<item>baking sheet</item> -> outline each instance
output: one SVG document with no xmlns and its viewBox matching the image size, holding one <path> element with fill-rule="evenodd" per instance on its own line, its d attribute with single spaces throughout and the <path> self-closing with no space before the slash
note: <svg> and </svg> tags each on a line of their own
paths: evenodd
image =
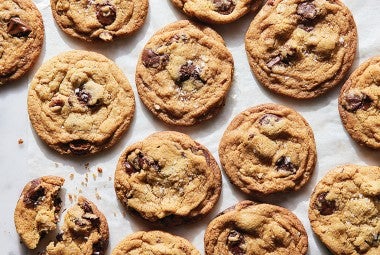
<svg viewBox="0 0 380 255">
<path fill-rule="evenodd" d="M 298 216 L 303 223 L 309 235 L 309 254 L 330 254 L 312 233 L 307 216 L 308 200 L 313 188 L 326 172 L 337 165 L 349 163 L 368 165 L 379 165 L 380 161 L 379 152 L 359 147 L 356 143 L 351 140 L 341 124 L 337 108 L 337 98 L 340 86 L 319 98 L 311 100 L 299 101 L 273 95 L 258 84 L 250 70 L 244 47 L 244 35 L 254 15 L 248 15 L 235 23 L 221 26 L 213 26 L 224 38 L 227 46 L 233 55 L 235 63 L 234 81 L 223 110 L 213 119 L 193 127 L 171 127 L 157 120 L 147 111 L 139 100 L 134 81 L 135 68 L 138 56 L 145 44 L 156 30 L 170 23 L 186 17 L 173 7 L 169 0 L 150 0 L 149 14 L 144 26 L 130 38 L 122 39 L 109 44 L 105 43 L 88 44 L 69 37 L 59 30 L 52 17 L 49 0 L 35 0 L 43 16 L 46 36 L 43 51 L 38 62 L 29 74 L 17 82 L 0 87 L 0 170 L 2 174 L 0 181 L 0 240 L 1 254 L 37 254 L 28 251 L 21 245 L 13 223 L 13 210 L 24 184 L 33 178 L 48 174 L 63 176 L 66 180 L 63 192 L 65 203 L 64 208 L 70 207 L 72 203 L 69 197 L 84 195 L 94 202 L 107 218 L 110 230 L 110 243 L 107 254 L 127 235 L 136 231 L 149 229 L 149 224 L 137 218 L 127 214 L 116 198 L 113 186 L 113 176 L 118 157 L 126 146 L 143 139 L 149 134 L 163 130 L 174 130 L 186 133 L 209 149 L 219 163 L 217 150 L 220 139 L 229 122 L 239 113 L 249 107 L 263 103 L 274 102 L 294 108 L 305 117 L 314 131 L 317 146 L 318 160 L 315 171 L 308 185 L 299 192 L 270 197 L 267 201 L 288 208 Z M 91 50 L 103 54 L 114 61 L 122 69 L 132 85 L 136 99 L 136 113 L 130 129 L 114 147 L 106 151 L 90 157 L 80 158 L 73 158 L 61 156 L 47 148 L 34 132 L 28 119 L 26 104 L 28 85 L 38 68 L 43 62 L 60 53 L 72 49 Z M 351 9 L 357 24 L 359 37 L 359 45 L 354 67 L 368 58 L 380 54 L 380 0 L 344 0 L 345 4 Z M 221 197 L 214 210 L 205 219 L 193 224 L 167 229 L 171 233 L 185 237 L 190 241 L 204 254 L 203 245 L 204 231 L 209 221 L 220 211 L 244 199 L 250 199 L 230 184 L 223 172 L 223 188 Z M 19 139 L 23 139 L 23 143 L 19 144 Z M 102 174 L 97 169 L 102 168 Z"/>
</svg>

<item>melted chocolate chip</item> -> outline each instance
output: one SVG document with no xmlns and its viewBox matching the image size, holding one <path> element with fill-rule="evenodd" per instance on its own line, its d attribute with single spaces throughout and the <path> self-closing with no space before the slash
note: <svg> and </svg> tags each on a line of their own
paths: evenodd
<svg viewBox="0 0 380 255">
<path fill-rule="evenodd" d="M 274 122 L 278 122 L 283 118 L 279 116 L 274 114 L 266 113 L 268 114 L 264 114 L 259 120 L 259 123 L 262 125 L 266 125 L 270 124 Z"/>
<path fill-rule="evenodd" d="M 322 192 L 317 196 L 316 207 L 319 211 L 321 215 L 329 215 L 333 214 L 336 209 L 336 202 L 333 200 L 326 200 L 327 192 Z"/>
<path fill-rule="evenodd" d="M 177 84 L 181 84 L 181 83 L 190 79 L 198 80 L 203 82 L 203 81 L 200 76 L 200 66 L 199 68 L 196 64 L 195 66 L 192 61 L 187 61 L 187 63 L 181 66 L 179 72 L 179 77 L 177 81 L 176 82 Z"/>
<path fill-rule="evenodd" d="M 91 143 L 85 140 L 83 140 L 79 139 L 81 140 L 76 140 L 71 142 L 69 145 L 70 150 L 73 154 L 80 155 L 86 154 L 90 151 L 91 147 Z"/>
<path fill-rule="evenodd" d="M 57 241 L 62 242 L 63 240 L 63 233 L 59 233 L 59 235 L 58 233 L 56 237 Z"/>
<path fill-rule="evenodd" d="M 86 213 L 82 215 L 82 218 L 87 220 L 90 221 L 92 226 L 96 228 L 98 228 L 100 225 L 100 218 L 94 214 L 90 213 Z"/>
<path fill-rule="evenodd" d="M 236 4 L 231 0 L 213 0 L 214 5 L 218 13 L 225 15 L 231 14 L 234 10 L 236 6 Z"/>
<path fill-rule="evenodd" d="M 169 61 L 169 55 L 165 54 L 159 54 L 155 53 L 152 49 L 144 49 L 144 50 L 142 54 L 142 62 L 145 67 L 151 68 L 155 68 L 159 70 L 163 70 L 165 68 Z"/>
<path fill-rule="evenodd" d="M 96 7 L 96 16 L 99 22 L 104 26 L 110 25 L 115 21 L 116 17 L 116 9 L 113 5 L 106 3 L 108 4 L 97 4 Z"/>
<path fill-rule="evenodd" d="M 61 206 L 62 202 L 61 198 L 57 195 L 58 196 L 55 196 L 53 200 L 53 204 L 55 208 L 54 212 L 55 214 L 59 213 L 60 209 L 61 211 Z"/>
<path fill-rule="evenodd" d="M 12 17 L 8 23 L 7 28 L 7 34 L 8 32 L 11 36 L 18 37 L 27 37 L 32 31 L 30 27 L 30 26 L 23 21 L 18 17 Z"/>
<path fill-rule="evenodd" d="M 87 105 L 87 104 L 91 99 L 91 95 L 87 92 L 81 88 L 76 88 L 74 92 L 75 92 L 75 94 L 80 102 Z"/>
<path fill-rule="evenodd" d="M 245 242 L 244 237 L 241 233 L 235 230 L 231 230 L 228 235 L 227 237 L 227 241 L 228 249 L 233 255 L 244 255 L 246 254 L 245 251 L 242 247 L 242 246 Z"/>
<path fill-rule="evenodd" d="M 106 246 L 105 243 L 105 241 L 101 240 L 97 241 L 99 242 L 94 243 L 92 249 L 93 249 L 92 254 L 95 255 L 104 255 L 105 253 L 104 251 Z"/>
<path fill-rule="evenodd" d="M 45 195 L 45 188 L 41 186 L 40 185 L 40 181 L 38 180 L 33 180 L 31 184 L 31 186 L 27 193 L 25 195 L 23 200 L 27 207 L 28 206 L 34 207 L 41 203 L 41 201 Z"/>
<path fill-rule="evenodd" d="M 303 20 L 311 20 L 315 19 L 317 15 L 317 11 L 316 7 L 313 3 L 309 2 L 302 2 L 304 3 L 300 3 L 297 7 L 297 14 L 299 14 Z"/>
<path fill-rule="evenodd" d="M 360 93 L 347 93 L 344 98 L 346 103 L 344 106 L 345 109 L 350 112 L 354 112 L 360 109 L 367 110 L 371 105 L 372 101 L 366 94 Z"/>
<path fill-rule="evenodd" d="M 290 172 L 293 174 L 295 174 L 297 172 L 297 168 L 291 161 L 289 157 L 283 156 L 277 160 L 275 164 L 276 166 L 276 170 L 282 170 Z"/>
</svg>

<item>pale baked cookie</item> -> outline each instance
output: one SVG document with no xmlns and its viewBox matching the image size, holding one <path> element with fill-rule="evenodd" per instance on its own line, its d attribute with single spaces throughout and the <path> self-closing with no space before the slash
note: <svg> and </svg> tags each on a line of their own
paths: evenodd
<svg viewBox="0 0 380 255">
<path fill-rule="evenodd" d="M 43 45 L 44 35 L 44 27 L 42 17 L 39 11 L 32 0 L 1 0 L 0 3 L 0 84 L 1 85 L 19 78 L 27 72 L 34 64 L 40 54 Z"/>
<path fill-rule="evenodd" d="M 357 68 L 344 85 L 340 93 L 338 106 L 340 115 L 344 126 L 353 139 L 362 145 L 375 149 L 380 149 L 380 105 L 379 101 L 380 95 L 380 56 L 368 60 Z"/>
<path fill-rule="evenodd" d="M 62 233 L 57 236 L 57 243 L 52 242 L 48 245 L 44 254 L 45 255 L 60 255 L 64 254 L 81 255 L 104 255 L 108 245 L 109 237 L 109 233 L 107 221 L 104 216 L 92 202 L 83 197 L 79 197 L 77 204 L 67 210 L 64 220 L 64 224 L 62 228 Z"/>
<path fill-rule="evenodd" d="M 140 28 L 143 24 L 147 15 L 148 9 L 148 0 L 83 0 L 79 1 L 63 0 L 50 0 L 53 15 L 57 23 L 62 30 L 69 35 L 87 41 L 91 41 L 100 39 L 104 41 L 111 41 L 117 37 L 130 35 Z"/>
<path fill-rule="evenodd" d="M 219 24 L 224 24 L 233 22 L 240 18 L 251 11 L 257 10 L 262 4 L 263 0 L 170 0 L 186 14 L 191 17 L 194 17 L 200 20 L 208 23 Z"/>
<path fill-rule="evenodd" d="M 311 196 L 309 208 L 309 217 L 313 231 L 330 250 L 334 254 L 344 254 L 357 255 L 361 254 L 372 255 L 380 254 L 380 179 L 380 167 L 370 166 L 344 165 L 335 168 L 328 172 L 316 186 Z"/>
<path fill-rule="evenodd" d="M 143 254 L 166 255 L 200 255 L 199 251 L 187 240 L 181 237 L 177 236 L 161 231 L 140 231 L 135 233 L 128 236 L 124 239 L 116 246 L 112 252 L 112 255 L 139 255 Z"/>
<path fill-rule="evenodd" d="M 250 195 L 259 196 L 286 191 L 293 191 L 298 190 L 307 183 L 313 172 L 316 161 L 316 147 L 313 132 L 309 125 L 303 117 L 295 111 L 287 107 L 275 104 L 265 104 L 247 109 L 235 117 L 229 125 L 222 138 L 219 147 L 219 156 L 224 170 L 231 181 L 235 185 L 244 192 Z"/>
<path fill-rule="evenodd" d="M 155 34 L 146 45 L 141 54 L 137 65 L 136 76 L 136 83 L 139 95 L 142 101 L 151 112 L 160 119 L 170 124 L 177 125 L 192 125 L 211 118 L 218 113 L 224 104 L 225 99 L 230 88 L 234 69 L 232 55 L 225 46 L 222 38 L 212 29 L 196 25 L 185 20 L 170 24 Z"/>
<path fill-rule="evenodd" d="M 61 200 L 59 196 L 59 192 L 64 182 L 63 178 L 55 176 L 43 176 L 26 184 L 17 203 L 14 214 L 14 220 L 17 233 L 20 235 L 21 242 L 30 249 L 35 249 L 42 237 L 50 231 L 57 229 L 57 223 L 59 219 L 59 214 L 61 207 Z"/>
<path fill-rule="evenodd" d="M 69 51 L 56 56 L 44 64 L 38 71 L 31 83 L 28 98 L 28 109 L 30 120 L 37 134 L 52 148 L 62 154 L 76 154 L 81 155 L 95 153 L 111 146 L 116 143 L 128 128 L 134 113 L 135 102 L 131 86 L 121 70 L 113 62 L 102 55 L 93 52 L 81 51 Z"/>
<path fill-rule="evenodd" d="M 165 131 L 152 134 L 142 141 L 127 147 L 120 157 L 115 174 L 115 190 L 118 198 L 129 211 L 136 212 L 145 219 L 165 225 L 176 225 L 186 221 L 193 221 L 209 213 L 219 198 L 221 190 L 221 172 L 215 160 L 209 151 L 203 146 L 184 134 L 172 131 Z"/>
<path fill-rule="evenodd" d="M 204 238 L 206 255 L 232 255 L 255 254 L 267 254 L 280 255 L 284 254 L 299 255 L 303 255 L 307 253 L 308 247 L 308 239 L 307 234 L 300 220 L 291 212 L 285 208 L 268 204 L 259 204 L 249 201 L 243 201 L 232 207 L 227 209 L 210 222 L 206 230 Z"/>
<path fill-rule="evenodd" d="M 345 5 L 339 0 L 268 0 L 252 22 L 246 35 L 246 49 L 250 65 L 256 77 L 262 85 L 274 92 L 295 98 L 310 98 L 317 97 L 336 85 L 342 80 L 352 64 L 355 56 L 357 45 L 357 35 L 356 26 L 352 15 Z"/>
</svg>

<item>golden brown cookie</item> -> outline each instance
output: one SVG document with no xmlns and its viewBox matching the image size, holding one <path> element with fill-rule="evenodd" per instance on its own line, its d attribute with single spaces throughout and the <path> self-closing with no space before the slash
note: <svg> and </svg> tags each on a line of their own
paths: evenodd
<svg viewBox="0 0 380 255">
<path fill-rule="evenodd" d="M 118 198 L 129 211 L 136 212 L 145 219 L 165 225 L 176 225 L 186 221 L 193 221 L 209 213 L 218 200 L 221 190 L 221 172 L 215 160 L 209 151 L 203 146 L 184 134 L 172 131 L 165 131 L 152 134 L 142 141 L 127 147 L 120 157 L 115 174 L 115 190 Z"/>
<path fill-rule="evenodd" d="M 247 109 L 235 117 L 229 125 L 222 138 L 219 147 L 219 156 L 224 170 L 232 183 L 245 193 L 254 196 L 261 196 L 286 191 L 293 191 L 298 190 L 307 183 L 313 172 L 316 161 L 316 147 L 313 132 L 309 125 L 303 117 L 295 111 L 287 107 L 275 104 L 265 104 Z"/>
<path fill-rule="evenodd" d="M 181 237 L 177 236 L 161 231 L 140 231 L 135 233 L 128 236 L 124 239 L 116 246 L 112 252 L 112 255 L 146 255 L 150 254 L 159 255 L 200 255 L 199 251 L 187 240 Z"/>
<path fill-rule="evenodd" d="M 213 30 L 206 27 L 202 27 L 188 21 L 184 20 L 170 24 L 156 33 L 148 42 L 141 53 L 136 70 L 136 83 L 139 95 L 142 101 L 151 112 L 160 119 L 170 124 L 189 126 L 211 118 L 217 114 L 222 107 L 231 85 L 234 67 L 232 56 L 225 46 L 222 38 Z"/>
<path fill-rule="evenodd" d="M 17 203 L 14 214 L 14 220 L 17 233 L 20 235 L 21 241 L 27 247 L 30 249 L 35 249 L 43 236 L 49 232 L 56 229 L 59 218 L 59 213 L 61 209 L 61 200 L 59 196 L 59 192 L 64 182 L 63 178 L 55 176 L 45 176 L 35 179 L 26 184 Z"/>
<path fill-rule="evenodd" d="M 31 83 L 28 98 L 28 109 L 30 121 L 36 132 L 44 142 L 52 148 L 62 154 L 74 154 L 79 155 L 96 153 L 111 146 L 116 143 L 128 128 L 134 113 L 135 104 L 133 91 L 127 79 L 121 70 L 112 61 L 97 53 L 77 50 L 63 53 L 46 62 L 38 71 Z"/>
<path fill-rule="evenodd" d="M 40 54 L 43 45 L 44 37 L 44 27 L 42 17 L 35 4 L 30 0 L 1 0 L 0 5 L 0 85 L 4 84 L 10 81 L 16 80 L 26 73 L 34 64 Z"/>
<path fill-rule="evenodd" d="M 340 115 L 344 126 L 353 139 L 362 145 L 375 149 L 380 149 L 380 106 L 379 102 L 380 92 L 380 57 L 373 57 L 362 64 L 353 72 L 342 88 L 340 93 L 338 106 Z"/>
<path fill-rule="evenodd" d="M 57 236 L 57 243 L 51 242 L 46 249 L 44 255 L 60 255 L 64 254 L 73 255 L 104 255 L 108 245 L 109 237 L 109 233 L 107 221 L 104 216 L 92 202 L 83 197 L 79 197 L 77 203 L 67 211 L 62 229 L 63 232 Z"/>
<path fill-rule="evenodd" d="M 111 41 L 117 37 L 126 36 L 130 35 L 140 28 L 143 24 L 147 15 L 149 2 L 146 0 L 131 0 L 127 1 L 113 0 L 84 0 L 80 1 L 62 0 L 50 0 L 53 15 L 57 23 L 62 30 L 69 35 L 87 41 L 100 40 L 107 41 Z"/>
<path fill-rule="evenodd" d="M 256 77 L 262 85 L 274 92 L 294 98 L 310 98 L 317 97 L 336 85 L 342 80 L 352 64 L 355 56 L 357 45 L 357 34 L 355 22 L 350 11 L 340 0 L 268 0 L 252 22 L 246 35 L 246 49 L 250 65 Z"/>
<path fill-rule="evenodd" d="M 267 254 L 280 255 L 284 254 L 299 255 L 306 255 L 308 248 L 308 239 L 307 234 L 300 220 L 291 212 L 285 208 L 268 204 L 259 204 L 249 201 L 243 201 L 226 210 L 220 214 L 210 222 L 206 230 L 204 239 L 205 245 L 205 255 L 232 255 L 255 254 Z"/>
<path fill-rule="evenodd" d="M 320 239 L 330 250 L 334 254 L 348 254 L 355 255 L 364 254 L 371 255 L 380 254 L 380 167 L 376 166 L 367 166 L 345 165 L 334 168 L 325 175 L 316 186 L 311 196 L 309 208 L 309 217 L 312 228 L 315 233 Z"/>
</svg>

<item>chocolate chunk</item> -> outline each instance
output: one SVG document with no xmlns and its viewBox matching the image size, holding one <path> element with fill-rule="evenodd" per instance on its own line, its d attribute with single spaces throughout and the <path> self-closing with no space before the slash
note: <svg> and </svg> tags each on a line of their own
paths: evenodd
<svg viewBox="0 0 380 255">
<path fill-rule="evenodd" d="M 179 77 L 177 81 L 176 80 L 177 85 L 181 83 L 190 79 L 198 80 L 202 82 L 204 82 L 203 81 L 200 76 L 200 74 L 201 70 L 199 66 L 195 65 L 194 64 L 192 61 L 187 61 L 187 63 L 181 66 L 179 72 Z"/>
<path fill-rule="evenodd" d="M 95 255 L 104 255 L 105 253 L 104 251 L 106 246 L 105 243 L 105 241 L 101 240 L 99 240 L 99 241 L 93 244 L 92 250 L 92 254 Z"/>
<path fill-rule="evenodd" d="M 317 15 L 317 11 L 316 7 L 313 3 L 309 2 L 302 2 L 304 3 L 300 3 L 297 7 L 297 14 L 298 14 L 305 20 L 311 20 L 315 19 Z"/>
<path fill-rule="evenodd" d="M 367 95 L 360 92 L 355 92 L 351 91 L 345 95 L 344 100 L 345 98 L 345 103 L 343 106 L 346 110 L 350 112 L 354 112 L 360 109 L 367 110 L 371 105 L 372 101 Z"/>
<path fill-rule="evenodd" d="M 62 99 L 55 97 L 53 97 L 50 102 L 49 105 L 49 107 L 63 107 L 65 103 Z"/>
<path fill-rule="evenodd" d="M 57 214 L 60 212 L 61 208 L 62 201 L 60 197 L 57 195 L 56 195 L 53 200 L 53 204 L 55 208 L 54 213 Z"/>
<path fill-rule="evenodd" d="M 90 151 L 91 147 L 91 143 L 85 140 L 83 140 L 79 139 L 79 140 L 72 141 L 69 145 L 70 150 L 73 154 L 80 155 L 86 154 Z"/>
<path fill-rule="evenodd" d="M 311 32 L 314 28 L 315 27 L 309 24 L 299 24 L 298 27 L 306 31 L 307 32 Z"/>
<path fill-rule="evenodd" d="M 57 241 L 62 242 L 63 240 L 63 232 L 56 235 L 56 237 Z"/>
<path fill-rule="evenodd" d="M 8 23 L 7 26 L 7 34 L 8 32 L 11 36 L 18 37 L 27 37 L 32 31 L 30 26 L 23 21 L 18 17 L 12 17 Z"/>
<path fill-rule="evenodd" d="M 93 211 L 90 205 L 87 201 L 85 201 L 79 205 L 83 210 L 85 213 L 93 213 Z"/>
<path fill-rule="evenodd" d="M 87 220 L 91 222 L 91 224 L 93 227 L 98 228 L 100 225 L 100 218 L 96 215 L 92 213 L 86 213 L 82 215 L 82 218 Z"/>
<path fill-rule="evenodd" d="M 275 65 L 281 62 L 281 57 L 279 56 L 275 56 L 275 57 L 271 59 L 271 60 L 266 63 L 267 67 L 270 68 L 271 68 Z"/>
<path fill-rule="evenodd" d="M 274 122 L 278 122 L 283 118 L 279 116 L 274 114 L 266 113 L 268 114 L 264 114 L 259 120 L 259 123 L 262 125 L 268 125 Z"/>
<path fill-rule="evenodd" d="M 138 171 L 127 161 L 126 160 L 124 164 L 126 173 L 130 175 L 137 172 L 140 172 Z"/>
<path fill-rule="evenodd" d="M 242 234 L 235 230 L 231 230 L 228 235 L 227 237 L 227 241 L 228 249 L 233 255 L 244 255 L 246 254 L 245 251 L 242 246 L 245 242 L 244 237 Z"/>
<path fill-rule="evenodd" d="M 333 214 L 336 209 L 336 202 L 333 200 L 326 200 L 327 192 L 322 192 L 317 196 L 316 207 L 320 212 L 321 215 L 329 215 Z"/>
<path fill-rule="evenodd" d="M 136 157 L 131 161 L 133 162 L 127 161 L 126 160 L 124 164 L 126 173 L 130 175 L 134 173 L 140 172 L 140 170 L 148 168 L 152 168 L 156 171 L 160 171 L 162 169 L 161 168 L 158 161 L 156 160 L 154 160 L 146 156 L 141 152 L 138 152 Z"/>
<path fill-rule="evenodd" d="M 293 174 L 295 174 L 297 171 L 297 167 L 291 162 L 290 158 L 285 156 L 281 156 L 276 162 L 275 164 L 276 166 L 276 170 L 282 170 L 290 172 Z"/>
<path fill-rule="evenodd" d="M 34 207 L 40 204 L 45 195 L 45 188 L 41 186 L 40 187 L 40 182 L 38 179 L 32 181 L 31 186 L 24 196 L 24 198 L 23 200 L 27 207 L 28 206 Z"/>
<path fill-rule="evenodd" d="M 87 105 L 90 100 L 91 100 L 91 95 L 86 91 L 81 88 L 76 88 L 74 92 L 80 102 Z"/>
<path fill-rule="evenodd" d="M 169 61 L 169 55 L 165 54 L 159 54 L 155 53 L 152 49 L 144 49 L 143 53 L 142 54 L 142 61 L 145 67 L 149 67 L 159 69 L 157 70 L 162 70 L 165 68 Z"/>
<path fill-rule="evenodd" d="M 200 151 L 205 158 L 208 166 L 209 165 L 211 164 L 211 159 L 209 153 L 207 151 L 200 147 L 190 147 L 190 151 L 191 150 L 193 154 L 199 155 L 199 153 Z M 197 145 L 199 145 L 198 142 Z"/>
<path fill-rule="evenodd" d="M 113 5 L 106 3 L 108 4 L 97 4 L 96 7 L 96 16 L 99 22 L 104 26 L 110 25 L 115 21 L 116 17 L 116 9 Z"/>
<path fill-rule="evenodd" d="M 231 14 L 234 10 L 236 6 L 236 4 L 231 0 L 213 0 L 213 3 L 218 13 L 225 15 Z"/>
</svg>

